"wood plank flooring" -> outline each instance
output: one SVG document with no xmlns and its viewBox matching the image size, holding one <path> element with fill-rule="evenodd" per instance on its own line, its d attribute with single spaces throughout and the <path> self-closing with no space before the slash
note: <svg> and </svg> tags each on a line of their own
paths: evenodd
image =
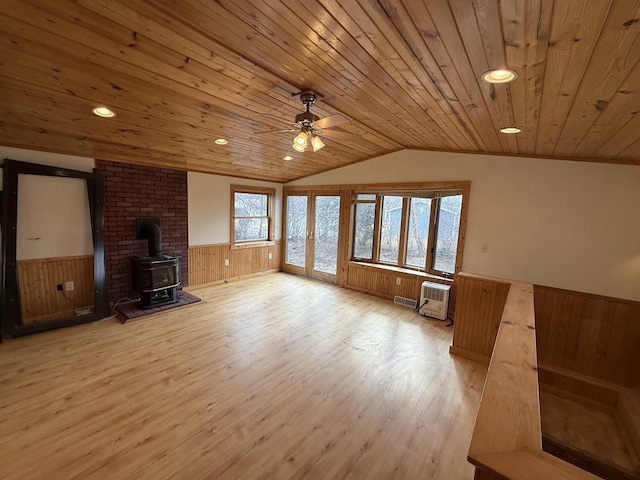
<svg viewBox="0 0 640 480">
<path fill-rule="evenodd" d="M 2 479 L 70 478 L 165 479 L 342 478 L 473 479 L 473 468 L 465 459 L 486 370 L 485 366 L 448 354 L 452 328 L 416 316 L 411 310 L 377 298 L 283 273 L 279 273 L 193 291 L 206 302 L 123 325 L 114 319 L 7 341 L 0 348 L 0 443 Z"/>
</svg>

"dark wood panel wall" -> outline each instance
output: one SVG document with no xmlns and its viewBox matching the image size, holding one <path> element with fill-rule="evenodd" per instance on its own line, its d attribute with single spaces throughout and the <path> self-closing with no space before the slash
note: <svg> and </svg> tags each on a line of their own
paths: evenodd
<svg viewBox="0 0 640 480">
<path fill-rule="evenodd" d="M 631 301 L 541 286 L 535 286 L 536 325 L 538 352 L 538 360 L 540 364 L 565 370 L 611 383 L 633 388 L 640 387 L 640 302 Z"/>
<path fill-rule="evenodd" d="M 629 388 L 640 388 L 640 302 L 626 300 L 536 285 L 534 289 L 538 361 L 539 365 L 556 372 L 561 372 Z M 452 350 L 478 360 L 488 361 L 492 351 L 508 286 L 505 282 L 462 273 L 458 277 L 458 298 L 456 320 Z"/>
<path fill-rule="evenodd" d="M 104 160 L 96 160 L 97 170 L 104 174 L 105 180 L 104 238 L 106 262 L 107 285 L 110 301 L 116 301 L 121 298 L 132 294 L 130 258 L 134 255 L 147 255 L 147 240 L 136 240 L 135 231 L 135 219 L 142 217 L 156 217 L 160 219 L 163 238 L 163 248 L 165 253 L 171 253 L 181 256 L 181 279 L 183 287 L 189 284 L 188 246 L 187 175 L 185 171 L 120 163 Z"/>
</svg>

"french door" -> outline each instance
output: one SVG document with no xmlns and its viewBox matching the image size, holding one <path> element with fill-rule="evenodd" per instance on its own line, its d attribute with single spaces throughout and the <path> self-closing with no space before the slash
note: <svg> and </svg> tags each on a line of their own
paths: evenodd
<svg viewBox="0 0 640 480">
<path fill-rule="evenodd" d="M 341 198 L 339 192 L 323 192 L 321 193 L 302 193 L 298 192 L 289 194 L 285 197 L 285 227 L 284 270 L 296 274 L 336 284 L 336 278 L 338 262 L 338 239 L 339 235 Z"/>
</svg>

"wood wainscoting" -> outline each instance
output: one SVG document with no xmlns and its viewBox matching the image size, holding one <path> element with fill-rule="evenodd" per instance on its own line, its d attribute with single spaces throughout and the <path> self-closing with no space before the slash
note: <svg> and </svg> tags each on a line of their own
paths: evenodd
<svg viewBox="0 0 640 480">
<path fill-rule="evenodd" d="M 640 364 L 638 350 L 640 343 L 640 302 L 613 298 L 543 286 L 534 285 L 538 358 L 540 366 L 563 370 L 588 377 L 630 388 L 640 388 Z M 509 285 L 501 280 L 464 273 L 457 275 L 458 292 L 456 321 L 451 351 L 487 363 L 491 355 Z"/>
<path fill-rule="evenodd" d="M 535 286 L 535 298 L 538 358 L 540 364 L 630 388 L 640 388 L 640 302 L 613 298 L 541 286 Z"/>
<path fill-rule="evenodd" d="M 448 313 L 449 317 L 453 318 L 456 308 L 456 293 L 457 287 L 452 281 L 417 271 L 412 271 L 391 266 L 370 264 L 358 262 L 348 262 L 346 272 L 343 276 L 343 287 L 391 300 L 396 296 L 401 296 L 419 301 L 421 284 L 425 281 L 451 285 L 450 299 Z M 396 282 L 400 278 L 400 285 Z"/>
<path fill-rule="evenodd" d="M 281 246 L 281 240 L 273 242 L 266 242 L 262 244 L 249 244 L 245 245 L 237 244 L 232 247 L 230 243 L 195 246 L 189 247 L 188 261 L 189 265 L 189 286 L 194 286 L 226 281 L 250 275 L 280 270 Z M 225 259 L 229 259 L 229 265 L 225 266 Z"/>
<path fill-rule="evenodd" d="M 23 324 L 27 324 L 72 317 L 78 310 L 93 308 L 95 300 L 94 287 L 94 255 L 81 256 L 23 260 L 17 261 L 17 271 Z M 60 291 L 55 287 L 61 283 L 64 289 L 66 282 L 74 282 L 74 291 Z"/>
<path fill-rule="evenodd" d="M 495 340 L 510 286 L 509 282 L 465 273 L 459 273 L 456 280 L 458 289 L 458 306 L 455 321 L 453 342 L 450 351 L 473 360 L 488 364 L 493 351 Z"/>
</svg>

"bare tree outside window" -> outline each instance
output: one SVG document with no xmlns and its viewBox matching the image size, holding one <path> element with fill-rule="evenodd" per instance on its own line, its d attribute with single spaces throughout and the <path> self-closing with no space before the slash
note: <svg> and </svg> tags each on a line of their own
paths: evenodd
<svg viewBox="0 0 640 480">
<path fill-rule="evenodd" d="M 425 198 L 410 198 L 410 205 L 407 238 L 407 253 L 406 264 L 412 266 L 418 267 L 423 269 L 426 265 L 426 253 L 428 242 L 429 226 L 431 214 L 431 199 Z"/>
<path fill-rule="evenodd" d="M 433 268 L 440 271 L 453 274 L 455 270 L 459 229 L 462 205 L 462 195 L 456 195 L 445 197 L 440 200 L 440 207 L 437 232 L 435 244 L 434 263 Z"/>
<path fill-rule="evenodd" d="M 338 244 L 339 221 L 340 207 L 340 196 L 317 196 L 315 199 L 314 266 L 314 270 L 320 271 L 325 273 L 336 274 L 337 268 Z"/>
<path fill-rule="evenodd" d="M 269 230 L 268 203 L 268 194 L 254 193 L 234 192 L 234 212 L 235 222 L 234 237 L 236 242 L 255 241 L 259 241 L 268 240 Z"/>
<path fill-rule="evenodd" d="M 426 189 L 399 195 L 394 192 L 364 193 L 356 193 L 353 238 L 353 260 L 387 264 L 425 271 L 437 275 L 447 276 L 455 272 L 463 200 L 462 189 L 441 190 L 430 190 Z"/>
<path fill-rule="evenodd" d="M 373 254 L 373 244 L 375 213 L 375 203 L 357 203 L 355 207 L 354 237 L 353 240 L 353 257 L 361 259 L 371 259 Z"/>
<path fill-rule="evenodd" d="M 394 263 L 398 262 L 400 239 L 400 233 L 402 217 L 403 198 L 398 196 L 384 196 L 382 202 L 382 217 L 380 241 L 380 261 L 385 262 Z"/>
<path fill-rule="evenodd" d="M 285 263 L 302 267 L 305 267 L 306 244 L 307 212 L 307 196 L 288 196 L 286 207 L 286 225 L 287 239 L 285 257 Z"/>
</svg>

